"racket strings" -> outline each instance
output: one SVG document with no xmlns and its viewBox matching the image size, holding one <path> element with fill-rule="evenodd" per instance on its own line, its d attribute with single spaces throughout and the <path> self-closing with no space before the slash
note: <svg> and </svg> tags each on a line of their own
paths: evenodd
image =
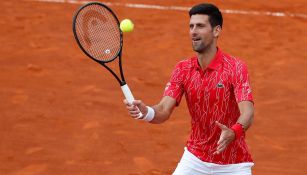
<svg viewBox="0 0 307 175">
<path fill-rule="evenodd" d="M 99 5 L 90 5 L 81 10 L 76 19 L 76 30 L 77 36 L 84 50 L 89 54 L 95 59 L 101 61 L 107 62 L 112 60 L 116 58 L 119 52 L 121 47 L 121 43 L 120 38 L 121 37 L 117 19 L 112 15 L 112 13 L 105 8 Z"/>
</svg>

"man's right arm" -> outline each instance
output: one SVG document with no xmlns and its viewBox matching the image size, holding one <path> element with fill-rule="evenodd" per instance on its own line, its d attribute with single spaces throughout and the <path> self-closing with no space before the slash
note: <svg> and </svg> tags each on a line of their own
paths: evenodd
<svg viewBox="0 0 307 175">
<path fill-rule="evenodd" d="M 149 123 L 152 123 L 157 124 L 162 123 L 170 118 L 170 116 L 174 109 L 176 105 L 176 100 L 171 97 L 167 96 L 164 96 L 160 102 L 160 103 L 151 107 L 153 108 L 155 112 L 155 116 L 153 120 Z"/>
</svg>

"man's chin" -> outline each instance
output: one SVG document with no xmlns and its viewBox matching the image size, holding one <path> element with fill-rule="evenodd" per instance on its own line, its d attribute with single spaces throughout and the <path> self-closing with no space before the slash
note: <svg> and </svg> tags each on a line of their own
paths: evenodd
<svg viewBox="0 0 307 175">
<path fill-rule="evenodd" d="M 198 53 L 201 53 L 205 50 L 203 48 L 193 47 L 193 50 Z"/>
<path fill-rule="evenodd" d="M 199 44 L 195 45 L 197 44 L 192 44 L 192 47 L 194 51 L 199 53 L 203 52 L 205 47 L 202 45 Z"/>
</svg>

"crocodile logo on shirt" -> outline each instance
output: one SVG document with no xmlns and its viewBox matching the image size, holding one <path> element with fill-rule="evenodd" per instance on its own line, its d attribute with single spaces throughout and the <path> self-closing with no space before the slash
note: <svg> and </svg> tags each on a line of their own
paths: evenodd
<svg viewBox="0 0 307 175">
<path fill-rule="evenodd" d="M 223 83 L 219 82 L 216 87 L 219 88 L 224 88 L 224 87 Z"/>
</svg>

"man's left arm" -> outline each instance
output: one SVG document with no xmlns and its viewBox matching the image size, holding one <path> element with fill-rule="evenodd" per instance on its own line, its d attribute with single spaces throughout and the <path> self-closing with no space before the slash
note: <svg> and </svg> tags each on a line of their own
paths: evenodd
<svg viewBox="0 0 307 175">
<path fill-rule="evenodd" d="M 251 125 L 253 121 L 254 113 L 254 109 L 252 93 L 249 81 L 248 71 L 247 70 L 247 66 L 244 64 L 240 64 L 234 72 L 236 72 L 236 73 L 233 80 L 234 91 L 240 112 L 240 115 L 238 119 L 234 125 L 230 128 L 216 121 L 217 126 L 221 129 L 221 134 L 217 144 L 217 148 L 214 154 L 218 154 L 225 150 L 228 145 L 233 141 L 242 137 Z"/>
<path fill-rule="evenodd" d="M 217 146 L 216 150 L 213 154 L 219 154 L 226 149 L 227 146 L 236 139 L 238 139 L 244 135 L 247 130 L 252 124 L 254 117 L 254 106 L 252 102 L 248 101 L 243 101 L 238 104 L 240 111 L 241 114 L 237 121 L 237 122 L 233 127 L 229 128 L 226 126 L 216 121 L 216 123 L 221 130 L 221 135 L 219 141 L 217 142 Z"/>
<path fill-rule="evenodd" d="M 243 101 L 238 103 L 239 109 L 241 114 L 237 121 L 237 123 L 241 124 L 243 127 L 244 131 L 248 131 L 247 130 L 252 124 L 254 116 L 254 106 L 252 102 L 250 101 Z"/>
<path fill-rule="evenodd" d="M 221 133 L 220 138 L 217 144 L 217 148 L 214 154 L 219 154 L 226 149 L 226 148 L 230 143 L 236 139 L 238 139 L 244 135 L 247 130 L 251 125 L 253 121 L 254 113 L 254 107 L 252 102 L 248 101 L 243 101 L 238 103 L 239 109 L 241 114 L 236 123 L 233 127 L 229 128 L 226 126 L 216 121 L 216 123 L 221 130 Z"/>
</svg>

